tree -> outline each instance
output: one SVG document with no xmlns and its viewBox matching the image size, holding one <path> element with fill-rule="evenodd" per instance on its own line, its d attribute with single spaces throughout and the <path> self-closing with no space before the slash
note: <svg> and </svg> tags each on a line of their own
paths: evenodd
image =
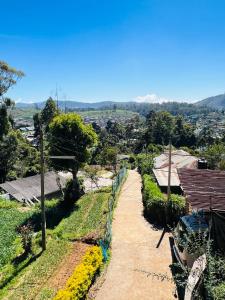
<svg viewBox="0 0 225 300">
<path fill-rule="evenodd" d="M 62 159 L 52 160 L 52 165 L 55 170 L 66 170 L 72 172 L 73 178 L 73 188 L 75 192 L 79 185 L 77 175 L 79 168 L 83 166 L 87 162 L 90 157 L 90 149 L 97 141 L 97 136 L 93 129 L 91 125 L 85 125 L 81 117 L 77 114 L 73 113 L 63 114 L 55 117 L 52 121 L 49 126 L 48 141 L 49 139 L 49 154 L 56 156 L 73 156 L 73 159 Z"/>
<path fill-rule="evenodd" d="M 106 147 L 108 146 L 104 147 L 102 152 L 101 155 L 101 164 L 106 166 L 107 165 L 111 165 L 114 169 L 116 172 L 117 161 L 118 149 L 114 147 Z"/>
<path fill-rule="evenodd" d="M 175 147 L 183 147 L 181 146 L 191 147 L 196 145 L 196 138 L 194 132 L 194 127 L 193 127 L 190 125 L 185 123 L 183 118 L 182 116 L 178 116 L 175 120 L 175 125 L 173 133 L 172 142 Z"/>
<path fill-rule="evenodd" d="M 215 144 L 208 147 L 202 154 L 207 160 L 208 164 L 208 167 L 211 169 L 220 169 L 224 170 L 225 152 L 225 145 L 222 143 L 218 143 L 220 144 Z"/>
<path fill-rule="evenodd" d="M 17 159 L 17 155 L 18 153 L 17 149 L 18 143 L 17 138 L 14 132 L 12 132 L 7 135 L 4 135 L 0 141 L 0 183 L 4 183 L 6 179 L 8 172 L 13 169 L 15 163 Z"/>
<path fill-rule="evenodd" d="M 18 80 L 19 79 L 24 76 L 24 74 L 23 72 L 9 66 L 6 62 L 2 61 L 0 61 L 0 97 L 2 97 L 8 90 L 11 86 L 15 85 Z"/>
<path fill-rule="evenodd" d="M 50 97 L 51 98 L 48 98 L 45 104 L 45 106 L 41 112 L 40 116 L 40 120 L 42 124 L 45 128 L 46 132 L 48 131 L 50 122 L 52 121 L 54 117 L 58 115 L 58 109 L 57 109 L 55 101 Z"/>
</svg>

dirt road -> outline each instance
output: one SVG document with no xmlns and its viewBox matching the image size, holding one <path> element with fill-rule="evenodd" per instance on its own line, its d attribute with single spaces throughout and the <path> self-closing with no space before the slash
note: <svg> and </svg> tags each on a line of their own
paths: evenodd
<svg viewBox="0 0 225 300">
<path fill-rule="evenodd" d="M 169 244 L 169 236 L 166 234 L 159 248 L 155 248 L 162 234 L 162 230 L 154 230 L 148 222 L 143 217 L 143 210 L 141 190 L 141 176 L 135 171 L 131 170 L 121 192 L 115 212 L 113 224 L 112 257 L 108 268 L 105 280 L 97 295 L 96 300 L 169 300 L 174 299 L 174 286 L 170 281 L 166 280 L 162 281 L 158 278 L 152 275 L 148 276 L 149 272 L 164 275 L 171 277 L 169 266 L 171 263 L 171 252 Z"/>
</svg>

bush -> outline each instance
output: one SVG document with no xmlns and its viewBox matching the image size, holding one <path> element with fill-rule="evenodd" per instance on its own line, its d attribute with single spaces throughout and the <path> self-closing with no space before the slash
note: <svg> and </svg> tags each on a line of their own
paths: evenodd
<svg viewBox="0 0 225 300">
<path fill-rule="evenodd" d="M 145 213 L 148 218 L 152 221 L 160 224 L 164 224 L 165 222 L 165 204 L 166 200 L 164 195 L 161 192 L 159 188 L 155 182 L 152 179 L 150 175 L 145 174 L 143 177 L 143 200 L 145 209 Z"/>
<path fill-rule="evenodd" d="M 154 158 L 153 155 L 149 154 L 138 154 L 136 158 L 136 165 L 137 163 L 138 172 L 143 176 L 145 174 L 152 174 L 152 171 L 154 163 L 153 158 Z"/>
<path fill-rule="evenodd" d="M 103 257 L 102 252 L 100 247 L 94 246 L 88 250 L 83 258 L 81 263 L 75 268 L 74 272 L 67 282 L 65 289 L 59 291 L 53 300 L 66 300 L 71 299 L 75 300 L 84 299 L 97 273 L 102 265 L 103 261 Z"/>
<path fill-rule="evenodd" d="M 185 214 L 185 201 L 184 197 L 178 195 L 172 194 L 171 193 L 170 200 L 167 205 L 168 220 L 171 225 L 178 222 L 180 217 L 181 216 Z"/>
<path fill-rule="evenodd" d="M 74 204 L 80 197 L 84 195 L 84 191 L 83 180 L 82 178 L 78 178 L 74 187 L 74 183 L 73 180 L 69 180 L 66 185 L 64 196 L 64 206 L 69 208 L 74 205 Z"/>
<path fill-rule="evenodd" d="M 160 189 L 156 183 L 155 183 L 150 175 L 145 174 L 143 177 L 143 201 L 145 209 L 145 213 L 146 217 L 152 221 L 157 223 L 161 225 L 165 225 L 167 221 L 168 225 L 173 225 L 173 223 L 178 221 L 180 216 L 183 215 L 185 207 L 185 202 L 184 198 L 178 195 L 171 194 L 170 200 L 168 203 L 166 200 L 166 195 L 162 193 Z M 166 212 L 167 214 L 167 220 L 166 217 Z"/>
</svg>

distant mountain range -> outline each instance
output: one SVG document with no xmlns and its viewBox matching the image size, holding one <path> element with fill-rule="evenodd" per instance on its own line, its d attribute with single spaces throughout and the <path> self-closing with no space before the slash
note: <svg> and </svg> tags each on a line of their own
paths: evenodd
<svg viewBox="0 0 225 300">
<path fill-rule="evenodd" d="M 223 110 L 225 109 L 225 94 L 221 94 L 219 95 L 210 97 L 197 102 L 196 104 L 199 106 L 206 106 L 214 109 Z"/>
<path fill-rule="evenodd" d="M 58 103 L 59 108 L 63 110 L 66 108 L 69 109 L 73 110 L 78 109 L 98 109 L 110 107 L 119 102 L 108 101 L 96 102 L 91 103 L 74 101 L 69 100 L 67 101 L 63 101 L 59 100 Z M 33 108 L 39 109 L 43 109 L 45 102 L 29 103 L 22 102 L 18 102 L 17 104 L 16 102 L 16 107 L 22 109 L 35 109 Z"/>
<path fill-rule="evenodd" d="M 94 102 L 90 103 L 86 102 L 70 101 L 72 100 L 65 101 L 59 100 L 58 105 L 61 110 L 80 110 L 95 109 L 93 110 L 100 109 L 111 109 L 115 107 L 125 109 L 133 108 L 131 110 L 138 107 L 148 107 L 148 106 L 153 108 L 157 107 L 161 105 L 162 107 L 167 106 L 174 106 L 175 102 L 166 102 L 162 104 L 152 103 L 144 103 L 131 101 L 123 102 L 110 101 Z M 225 109 L 225 94 L 220 94 L 222 95 L 213 96 L 194 103 L 194 105 L 198 105 L 200 107 L 207 107 L 211 109 L 218 109 L 220 110 Z M 16 107 L 20 109 L 43 109 L 45 102 L 29 103 L 22 102 L 20 103 L 16 103 Z M 186 105 L 193 106 L 193 104 L 182 103 L 180 102 L 176 105 Z"/>
</svg>

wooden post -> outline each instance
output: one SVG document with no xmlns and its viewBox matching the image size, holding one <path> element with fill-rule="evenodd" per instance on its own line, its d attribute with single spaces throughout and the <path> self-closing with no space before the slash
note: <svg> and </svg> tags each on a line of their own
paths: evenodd
<svg viewBox="0 0 225 300">
<path fill-rule="evenodd" d="M 44 176 L 45 168 L 44 153 L 44 149 L 43 132 L 42 125 L 40 125 L 40 147 L 41 165 L 41 211 L 42 221 L 41 225 L 42 229 L 42 250 L 45 251 L 46 249 L 46 225 L 45 206 L 45 197 Z"/>
<path fill-rule="evenodd" d="M 167 201 L 169 201 L 171 192 L 171 168 L 172 152 L 172 147 L 171 140 L 170 138 L 169 145 L 169 158 L 168 173 L 168 180 L 167 195 Z"/>
</svg>

